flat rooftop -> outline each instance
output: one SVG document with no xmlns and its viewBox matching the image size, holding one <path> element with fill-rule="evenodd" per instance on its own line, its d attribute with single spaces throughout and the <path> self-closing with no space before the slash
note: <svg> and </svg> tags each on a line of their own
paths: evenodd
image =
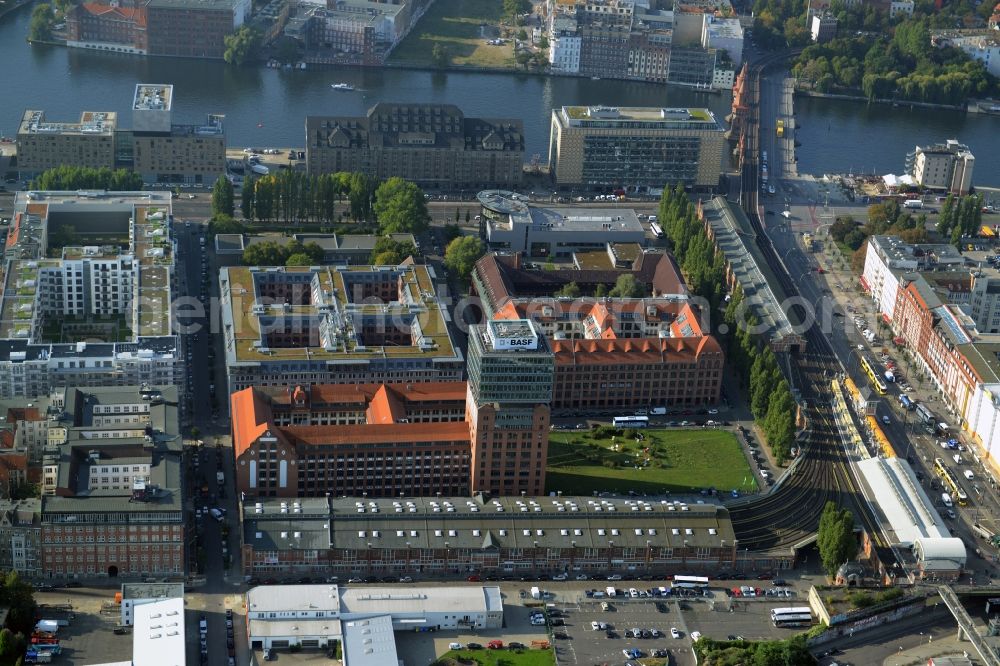
<svg viewBox="0 0 1000 666">
<path fill-rule="evenodd" d="M 702 203 L 703 219 L 712 229 L 717 246 L 724 255 L 743 291 L 744 298 L 759 321 L 767 327 L 772 338 L 781 338 L 794 334 L 794 329 L 782 305 L 786 296 L 778 286 L 777 281 L 756 245 L 755 236 L 744 214 L 721 196 Z"/>
<path fill-rule="evenodd" d="M 156 110 L 165 111 L 171 110 L 173 98 L 173 86 L 169 84 L 149 84 L 141 83 L 136 85 L 133 103 L 133 110 L 141 110 L 152 111 Z"/>
<path fill-rule="evenodd" d="M 51 135 L 55 134 L 70 135 L 96 135 L 113 136 L 117 125 L 117 114 L 113 112 L 106 112 L 86 111 L 82 113 L 79 122 L 55 122 L 46 120 L 44 111 L 36 110 L 25 110 L 18 131 L 18 135 L 42 134 Z"/>
<path fill-rule="evenodd" d="M 644 129 L 657 128 L 693 128 L 722 130 L 712 111 L 706 108 L 684 107 L 622 107 L 600 106 L 564 106 L 553 112 L 560 116 L 565 125 L 581 127 L 634 129 L 640 127 Z"/>
<path fill-rule="evenodd" d="M 448 329 L 446 311 L 436 296 L 432 270 L 423 265 L 406 264 L 394 267 L 234 267 L 222 269 L 220 278 L 228 358 L 240 362 L 277 362 L 289 360 L 341 361 L 418 357 L 455 359 L 459 356 Z M 273 343 L 290 326 L 301 334 L 295 343 Z"/>
</svg>

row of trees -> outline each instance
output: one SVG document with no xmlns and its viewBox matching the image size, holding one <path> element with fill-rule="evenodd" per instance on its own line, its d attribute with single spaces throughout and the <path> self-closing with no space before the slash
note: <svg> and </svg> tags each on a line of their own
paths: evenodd
<svg viewBox="0 0 1000 666">
<path fill-rule="evenodd" d="M 759 322 L 746 313 L 741 290 L 737 288 L 722 309 L 725 298 L 726 268 L 724 255 L 716 251 L 683 187 L 678 185 L 674 190 L 665 189 L 659 207 L 659 218 L 690 289 L 709 303 L 711 312 L 722 310 L 728 334 L 724 337 L 729 361 L 741 377 L 743 385 L 749 388 L 752 413 L 764 432 L 772 452 L 779 464 L 790 456 L 795 436 L 795 416 L 797 408 L 788 383 L 782 375 L 773 352 L 750 332 Z"/>
<path fill-rule="evenodd" d="M 243 25 L 232 34 L 225 36 L 224 41 L 225 50 L 223 56 L 226 63 L 241 65 L 246 62 L 259 45 L 261 41 L 261 35 L 259 31 L 247 25 Z"/>
<path fill-rule="evenodd" d="M 225 175 L 220 175 L 213 187 L 211 202 L 211 206 L 213 217 L 221 215 L 232 217 L 235 211 L 235 195 L 234 188 L 231 182 Z"/>
<path fill-rule="evenodd" d="M 293 239 L 290 243 L 280 244 L 274 241 L 267 241 L 248 246 L 243 252 L 242 260 L 245 265 L 252 266 L 314 266 L 323 264 L 324 253 L 321 247 L 315 242 L 303 243 Z"/>
<path fill-rule="evenodd" d="M 936 227 L 937 232 L 944 238 L 949 238 L 952 244 L 959 246 L 963 236 L 970 237 L 978 234 L 982 226 L 982 212 L 984 201 L 982 194 L 965 196 L 956 198 L 950 193 L 943 204 L 939 216 Z"/>
<path fill-rule="evenodd" d="M 44 172 L 31 182 L 31 188 L 38 190 L 81 190 L 139 191 L 143 189 L 143 184 L 141 176 L 133 171 L 122 169 L 97 168 L 62 165 Z"/>
<path fill-rule="evenodd" d="M 281 170 L 275 173 L 249 179 L 244 183 L 241 210 L 245 218 L 261 222 L 312 222 L 333 223 L 340 221 L 368 222 L 374 217 L 381 235 L 397 233 L 422 233 L 430 226 L 430 218 L 424 193 L 416 184 L 398 177 L 390 178 L 379 184 L 361 172 L 341 172 L 313 175 L 291 170 Z M 215 213 L 228 214 L 229 194 L 224 192 L 226 185 L 217 182 L 219 206 L 213 191 L 213 209 Z"/>
<path fill-rule="evenodd" d="M 245 218 L 259 222 L 313 222 L 332 223 L 349 220 L 358 221 L 367 220 L 371 212 L 371 199 L 375 185 L 367 176 L 361 173 L 341 172 L 318 175 L 310 175 L 289 169 L 258 177 L 248 179 L 244 182 L 241 203 L 241 212 Z M 338 205 L 343 201 L 347 204 L 338 213 Z"/>
<path fill-rule="evenodd" d="M 901 206 L 898 200 L 890 199 L 870 206 L 867 211 L 867 222 L 862 224 L 849 215 L 838 216 L 829 231 L 830 237 L 837 243 L 853 251 L 851 261 L 852 269 L 859 273 L 863 268 L 867 249 L 867 238 L 872 235 L 893 235 L 898 236 L 907 243 L 921 243 L 928 242 L 927 223 L 928 219 L 925 212 L 914 215 L 912 211 Z"/>
<path fill-rule="evenodd" d="M 577 298 L 583 296 L 592 296 L 596 298 L 608 297 L 613 298 L 644 298 L 650 295 L 647 285 L 638 282 L 632 274 L 621 274 L 616 280 L 615 284 L 610 288 L 604 284 L 597 284 L 592 293 L 584 293 L 580 286 L 575 282 L 568 283 L 552 294 L 556 297 L 564 297 Z"/>
</svg>

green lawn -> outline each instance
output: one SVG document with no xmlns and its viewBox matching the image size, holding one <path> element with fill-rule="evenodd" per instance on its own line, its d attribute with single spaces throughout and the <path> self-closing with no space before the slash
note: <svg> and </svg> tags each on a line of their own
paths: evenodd
<svg viewBox="0 0 1000 666">
<path fill-rule="evenodd" d="M 394 49 L 390 57 L 390 62 L 402 64 L 423 65 L 433 64 L 431 55 L 434 44 L 441 44 L 447 48 L 453 64 L 492 67 L 514 67 L 512 39 L 502 46 L 487 45 L 487 39 L 497 36 L 495 31 L 503 17 L 502 0 L 436 0 L 405 39 Z M 482 29 L 484 23 L 492 32 L 486 33 Z"/>
<path fill-rule="evenodd" d="M 714 487 L 721 491 L 736 489 L 754 491 L 757 486 L 747 460 L 733 434 L 725 429 L 673 429 L 640 431 L 645 440 L 639 442 L 622 436 L 602 438 L 592 431 L 552 432 L 549 446 L 546 491 L 559 491 L 571 495 L 590 495 L 593 491 L 661 493 L 665 491 L 682 492 Z"/>
<path fill-rule="evenodd" d="M 453 650 L 444 654 L 435 662 L 433 666 L 451 666 L 461 664 L 475 663 L 479 666 L 554 666 L 555 662 L 554 655 L 551 649 L 527 649 L 522 651 L 512 652 L 508 650 Z"/>
</svg>

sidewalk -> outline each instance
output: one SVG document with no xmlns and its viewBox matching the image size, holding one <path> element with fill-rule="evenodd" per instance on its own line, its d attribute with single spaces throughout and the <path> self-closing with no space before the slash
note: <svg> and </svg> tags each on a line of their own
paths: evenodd
<svg viewBox="0 0 1000 666">
<path fill-rule="evenodd" d="M 916 666 L 928 663 L 929 659 L 937 657 L 962 655 L 966 654 L 975 663 L 979 663 L 978 657 L 969 641 L 957 641 L 955 636 L 940 640 L 933 640 L 919 646 L 904 650 L 887 658 L 882 662 L 883 666 Z"/>
</svg>

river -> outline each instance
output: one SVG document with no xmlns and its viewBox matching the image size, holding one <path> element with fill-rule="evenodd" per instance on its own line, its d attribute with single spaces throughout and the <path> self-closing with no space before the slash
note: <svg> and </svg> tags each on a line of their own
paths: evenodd
<svg viewBox="0 0 1000 666">
<path fill-rule="evenodd" d="M 25 40 L 31 9 L 27 6 L 0 19 L 0 44 L 4 44 L 4 84 L 0 102 L 0 133 L 13 136 L 25 108 L 43 109 L 51 120 L 76 120 L 82 110 L 117 110 L 122 127 L 131 127 L 129 111 L 135 82 L 168 83 L 175 85 L 174 114 L 177 122 L 202 122 L 206 113 L 225 113 L 229 144 L 236 146 L 303 146 L 305 115 L 361 115 L 378 101 L 454 103 L 470 116 L 523 118 L 527 161 L 537 154 L 543 164 L 547 159 L 551 108 L 574 104 L 708 106 L 721 121 L 729 111 L 731 95 L 710 94 L 656 84 L 533 75 L 450 72 L 444 73 L 393 69 L 322 69 L 287 71 L 248 67 L 238 69 L 216 61 L 114 55 L 48 46 L 30 46 Z M 902 109 L 833 100 L 801 99 L 795 101 L 802 145 L 798 152 L 800 172 L 817 174 L 834 171 L 901 172 L 905 155 L 915 144 L 957 138 L 969 145 L 977 159 L 974 181 L 978 184 L 1000 186 L 1000 118 L 950 112 Z M 334 92 L 329 84 L 344 81 L 357 87 L 355 92 Z"/>
</svg>

